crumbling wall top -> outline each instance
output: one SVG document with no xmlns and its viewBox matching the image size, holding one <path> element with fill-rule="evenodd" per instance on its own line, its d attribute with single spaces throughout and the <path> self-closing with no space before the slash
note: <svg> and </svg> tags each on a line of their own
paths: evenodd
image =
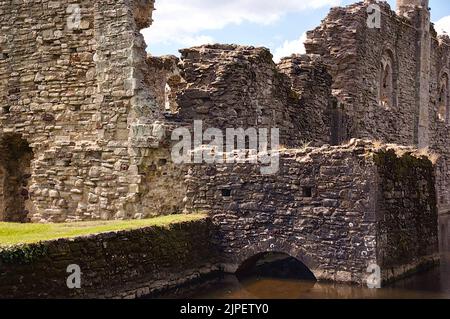
<svg viewBox="0 0 450 319">
<path fill-rule="evenodd" d="M 152 14 L 154 10 L 154 4 L 155 0 L 135 0 L 133 3 L 133 12 L 138 29 L 142 29 L 150 27 L 153 21 L 152 16 Z"/>
</svg>

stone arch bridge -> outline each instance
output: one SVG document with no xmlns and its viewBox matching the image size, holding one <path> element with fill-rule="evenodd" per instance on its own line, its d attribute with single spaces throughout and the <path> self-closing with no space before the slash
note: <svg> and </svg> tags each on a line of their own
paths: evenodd
<svg viewBox="0 0 450 319">
<path fill-rule="evenodd" d="M 352 140 L 348 145 L 337 147 L 327 147 L 285 151 L 280 154 L 280 171 L 273 175 L 261 175 L 258 165 L 244 164 L 209 166 L 192 166 L 187 178 L 188 198 L 187 211 L 208 211 L 216 228 L 214 241 L 218 246 L 223 258 L 222 263 L 225 271 L 234 272 L 248 259 L 266 252 L 281 252 L 296 258 L 309 268 L 317 279 L 365 284 L 369 274 L 367 270 L 369 266 L 377 265 L 381 268 L 383 281 L 392 280 L 418 267 L 435 262 L 438 258 L 437 211 L 433 164 L 425 157 L 415 154 L 412 149 L 394 147 L 376 147 L 370 142 Z"/>
</svg>

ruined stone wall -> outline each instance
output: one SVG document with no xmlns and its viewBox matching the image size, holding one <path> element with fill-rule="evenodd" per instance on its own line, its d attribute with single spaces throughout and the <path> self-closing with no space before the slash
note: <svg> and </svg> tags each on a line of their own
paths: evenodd
<svg viewBox="0 0 450 319">
<path fill-rule="evenodd" d="M 442 209 L 449 206 L 450 198 L 448 188 L 450 179 L 448 138 L 450 133 L 448 112 L 449 106 L 447 101 L 446 120 L 440 120 L 438 114 L 439 108 L 438 104 L 440 84 L 443 74 L 447 74 L 449 60 L 448 41 L 444 38 L 438 39 L 435 30 L 429 27 L 428 11 L 417 8 L 408 10 L 401 16 L 392 11 L 388 3 L 377 2 L 381 9 L 381 19 L 380 28 L 370 28 L 367 23 L 368 19 L 368 6 L 376 1 L 365 1 L 342 8 L 334 8 L 318 28 L 308 33 L 308 39 L 305 44 L 308 54 L 320 54 L 333 78 L 333 93 L 337 98 L 344 114 L 344 121 L 340 124 L 342 141 L 353 137 L 365 138 L 403 145 L 427 146 L 441 157 L 437 177 L 437 185 Z M 385 81 L 383 70 L 386 66 L 390 66 L 389 80 Z M 388 89 L 391 94 L 388 101 L 384 100 L 383 92 Z M 428 51 L 427 41 L 432 41 Z M 430 100 L 427 105 L 428 95 Z"/>
<path fill-rule="evenodd" d="M 34 157 L 32 164 L 33 177 L 28 187 L 39 183 L 39 189 L 31 193 L 33 205 L 29 215 L 39 214 L 40 208 L 46 210 L 45 215 L 62 211 L 67 207 L 67 202 L 60 197 L 61 186 L 69 175 L 69 169 L 64 166 L 78 153 L 72 148 L 73 152 L 68 152 L 68 146 L 73 135 L 94 134 L 95 123 L 91 120 L 96 108 L 94 100 L 96 81 L 93 57 L 95 41 L 93 28 L 94 16 L 94 8 L 88 1 L 82 2 L 84 18 L 76 32 L 67 32 L 67 20 L 70 16 L 66 12 L 69 2 L 54 1 L 36 2 L 4 2 L 0 4 L 0 26 L 2 33 L 0 40 L 0 102 L 1 106 L 0 125 L 2 135 L 10 133 L 20 134 L 22 138 L 28 142 L 33 149 Z M 71 190 L 67 190 L 67 200 Z M 80 121 L 84 129 L 80 130 Z"/>
<path fill-rule="evenodd" d="M 142 212 L 139 217 L 151 217 L 163 214 L 181 213 L 184 207 L 183 202 L 186 192 L 184 178 L 187 168 L 181 165 L 175 165 L 172 160 L 171 150 L 173 145 L 171 134 L 173 129 L 187 125 L 185 123 L 175 122 L 171 119 L 177 116 L 179 109 L 176 99 L 186 84 L 180 73 L 178 65 L 179 59 L 174 56 L 168 56 L 158 57 L 148 56 L 146 60 L 146 66 L 144 74 L 144 79 L 150 93 L 155 99 L 157 109 L 165 115 L 161 120 L 149 125 L 150 130 L 143 130 L 139 134 L 144 141 L 136 151 L 143 157 L 138 167 L 140 177 L 137 189 L 139 195 L 138 200 Z M 157 137 L 148 148 L 145 138 L 153 136 Z M 136 209 L 129 205 L 129 209 Z M 166 90 L 169 85 L 171 90 Z"/>
<path fill-rule="evenodd" d="M 406 18 L 400 18 L 392 11 L 387 3 L 379 3 L 383 11 L 381 23 L 381 29 L 367 27 L 367 9 L 368 3 L 358 3 L 350 6 L 334 8 L 319 27 L 308 33 L 308 39 L 305 44 L 308 54 L 320 54 L 328 66 L 333 79 L 333 93 L 338 99 L 344 111 L 352 120 L 344 128 L 344 141 L 352 137 L 376 139 L 386 142 L 408 145 L 413 145 L 416 126 L 416 76 L 417 72 L 416 55 L 416 46 L 417 32 Z M 395 96 L 393 105 L 389 107 L 380 105 L 379 98 L 380 76 L 380 66 L 384 55 L 390 55 L 393 61 L 394 77 L 396 84 L 394 88 Z"/>
<path fill-rule="evenodd" d="M 449 144 L 450 138 L 450 108 L 449 91 L 445 92 L 446 97 L 441 97 L 440 91 L 442 79 L 450 74 L 450 39 L 447 37 L 442 37 L 438 39 L 433 39 L 432 44 L 431 69 L 430 77 L 431 81 L 430 86 L 430 102 L 429 106 L 430 126 L 430 150 L 439 155 L 437 181 L 438 199 L 438 203 L 441 212 L 446 212 L 450 211 L 450 148 Z M 440 108 L 443 103 L 447 105 L 446 113 L 444 117 L 440 117 Z"/>
<path fill-rule="evenodd" d="M 195 120 L 203 120 L 205 128 L 212 127 L 221 129 L 232 128 L 280 128 L 280 143 L 290 148 L 312 142 L 318 146 L 330 142 L 330 121 L 328 111 L 331 103 L 330 86 L 330 78 L 319 64 L 306 57 L 300 57 L 284 60 L 279 70 L 273 61 L 270 52 L 264 48 L 244 47 L 233 45 L 210 45 L 182 50 L 182 54 L 180 66 L 183 79 L 187 82 L 187 87 L 178 93 L 179 120 L 190 123 Z"/>
<path fill-rule="evenodd" d="M 77 2 L 80 14 L 77 25 L 77 9 L 71 1 L 45 1 L 36 2 L 4 1 L 0 3 L 0 111 L 0 135 L 14 133 L 30 145 L 33 153 L 30 168 L 32 176 L 22 191 L 27 194 L 27 209 L 23 213 L 33 221 L 54 221 L 140 217 L 145 214 L 140 205 L 141 194 L 138 186 L 141 182 L 142 162 L 144 155 L 140 150 L 158 144 L 152 136 L 154 129 L 153 122 L 163 113 L 156 104 L 148 88 L 151 84 L 145 81 L 144 74 L 146 63 L 145 43 L 139 30 L 150 25 L 154 1 L 85 1 Z"/>
<path fill-rule="evenodd" d="M 183 89 L 185 84 L 180 74 L 180 70 L 178 66 L 179 60 L 176 56 L 165 56 L 159 57 L 149 56 L 147 59 L 148 68 L 145 76 L 150 84 L 150 88 L 153 92 L 153 96 L 155 97 L 158 107 L 166 112 L 172 113 L 176 113 L 179 107 L 176 103 L 177 93 Z"/>
<path fill-rule="evenodd" d="M 225 137 L 226 129 L 255 128 L 280 128 L 280 143 L 284 146 L 321 145 L 331 143 L 331 92 L 330 87 L 331 79 L 319 59 L 314 59 L 307 56 L 298 56 L 284 59 L 279 66 L 275 65 L 267 49 L 260 48 L 220 45 L 215 45 L 182 50 L 182 56 L 178 64 L 175 58 L 162 57 L 160 58 L 150 57 L 146 60 L 149 65 L 145 77 L 152 84 L 158 106 L 161 110 L 168 99 L 177 109 L 166 110 L 165 118 L 160 124 L 165 133 L 157 149 L 147 149 L 141 172 L 143 177 L 140 189 L 142 205 L 146 211 L 155 212 L 173 213 L 182 211 L 187 197 L 184 179 L 188 169 L 187 165 L 175 165 L 172 160 L 171 151 L 174 141 L 169 140 L 175 128 L 188 128 L 192 135 L 194 130 L 193 125 L 195 120 L 203 120 L 202 131 L 212 127 L 220 129 Z M 171 84 L 172 92 L 168 98 L 164 88 L 167 83 Z M 170 81 L 177 77 L 179 86 Z"/>
<path fill-rule="evenodd" d="M 434 167 L 431 161 L 419 158 L 406 152 L 399 158 L 394 150 L 383 151 L 373 156 L 378 169 L 378 185 L 377 216 L 378 223 L 377 236 L 377 260 L 382 269 L 383 280 L 387 281 L 393 278 L 397 278 L 416 268 L 421 257 L 423 261 L 433 263 L 438 254 L 439 247 L 437 199 L 436 195 Z"/>
<path fill-rule="evenodd" d="M 357 80 L 357 72 L 358 58 L 357 43 L 359 39 L 357 31 L 361 28 L 359 15 L 354 15 L 355 10 L 351 9 L 352 14 L 348 14 L 342 8 L 336 7 L 331 9 L 329 14 L 319 27 L 314 30 L 307 33 L 308 38 L 305 43 L 305 47 L 308 54 L 315 54 L 321 56 L 329 72 L 333 79 L 332 87 L 334 95 L 338 98 L 339 104 L 339 108 L 343 114 L 349 114 L 354 113 L 355 96 L 352 93 L 356 90 L 359 84 Z M 342 120 L 340 133 L 341 137 L 341 142 L 347 140 L 354 135 L 356 125 L 351 116 L 348 121 Z"/>
<path fill-rule="evenodd" d="M 316 56 L 300 55 L 294 55 L 290 57 L 283 58 L 278 65 L 278 69 L 289 77 L 292 90 L 300 97 L 300 106 L 295 114 L 294 109 L 291 116 L 292 125 L 300 130 L 294 134 L 300 136 L 305 143 L 310 143 L 311 146 L 320 146 L 326 144 L 337 144 L 337 136 L 335 128 L 336 122 L 336 101 L 331 98 L 331 89 L 332 79 L 320 58 Z M 298 123 L 294 122 L 301 121 Z"/>
<path fill-rule="evenodd" d="M 71 221 L 95 219 L 140 218 L 181 211 L 186 199 L 186 186 L 183 180 L 187 168 L 172 164 L 170 133 L 176 127 L 185 126 L 192 128 L 193 120 L 204 120 L 204 128 L 280 128 L 280 143 L 289 148 L 340 143 L 352 137 L 363 137 L 408 145 L 417 144 L 419 115 L 418 100 L 418 65 L 417 30 L 412 27 L 417 21 L 395 15 L 387 4 L 380 3 L 383 12 L 381 30 L 367 28 L 367 2 L 334 9 L 320 27 L 310 33 L 306 45 L 309 55 L 291 56 L 276 66 L 268 49 L 230 45 L 210 45 L 182 50 L 181 62 L 173 57 L 147 57 L 141 29 L 150 26 L 153 0 L 79 2 L 80 24 L 73 28 L 75 10 L 70 1 L 46 1 L 30 3 L 0 2 L 0 150 L 11 151 L 11 141 L 20 141 L 29 151 L 13 169 L 11 158 L 5 155 L 0 158 L 0 193 L 4 199 L 0 217 L 5 220 L 7 203 L 14 197 L 19 199 L 13 218 L 23 221 Z M 431 48 L 430 101 L 430 148 L 439 154 L 437 184 L 440 206 L 445 207 L 450 203 L 449 180 L 448 125 L 438 119 L 437 97 L 443 64 L 448 66 L 448 48 L 433 39 Z M 380 104 L 380 60 L 392 63 L 393 98 L 389 107 Z"/>
<path fill-rule="evenodd" d="M 373 144 L 362 141 L 353 141 L 348 145 L 337 147 L 308 148 L 303 150 L 289 150 L 281 153 L 279 174 L 262 176 L 257 166 L 248 164 L 212 166 L 206 168 L 194 166 L 187 177 L 188 196 L 187 209 L 208 211 L 218 228 L 216 241 L 221 245 L 227 269 L 232 272 L 247 259 L 263 252 L 272 251 L 287 253 L 303 262 L 310 268 L 317 278 L 347 282 L 365 283 L 367 266 L 374 264 L 387 267 L 382 271 L 388 271 L 391 264 L 385 261 L 390 258 L 399 265 L 427 263 L 438 250 L 434 245 L 437 240 L 437 214 L 433 181 L 434 175 L 432 164 L 426 159 L 417 159 L 406 168 L 400 168 L 402 173 L 410 176 L 406 182 L 399 176 L 386 176 L 382 174 L 398 167 L 407 159 L 394 157 L 382 167 L 374 159 L 375 154 L 385 154 L 385 150 L 376 148 Z M 409 253 L 407 259 L 386 248 L 379 236 L 384 236 L 389 224 L 390 236 L 405 236 L 403 243 Z M 379 189 L 388 181 L 403 186 L 402 190 L 385 188 L 381 197 Z M 409 234 L 402 234 L 405 227 L 416 232 Z M 420 233 L 420 225 L 426 225 Z M 393 219 L 396 223 L 388 224 Z M 385 275 L 386 280 L 392 276 Z"/>
<path fill-rule="evenodd" d="M 216 265 L 217 257 L 215 249 L 210 240 L 212 227 L 209 220 L 198 221 L 175 224 L 170 227 L 151 227 L 135 230 L 106 233 L 71 239 L 63 239 L 36 244 L 0 249 L 0 298 L 138 298 L 178 286 L 218 270 Z M 68 265 L 79 265 L 81 273 L 81 289 L 71 289 L 67 288 Z"/>
</svg>

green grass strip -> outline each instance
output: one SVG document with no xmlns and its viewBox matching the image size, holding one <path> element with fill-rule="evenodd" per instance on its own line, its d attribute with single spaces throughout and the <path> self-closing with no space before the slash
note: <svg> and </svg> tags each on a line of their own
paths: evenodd
<svg viewBox="0 0 450 319">
<path fill-rule="evenodd" d="M 93 221 L 85 222 L 63 223 L 33 224 L 8 223 L 0 222 L 0 246 L 6 246 L 22 244 L 34 243 L 65 238 L 71 238 L 102 233 L 136 229 L 150 227 L 154 226 L 167 227 L 173 224 L 201 220 L 207 216 L 203 214 L 178 214 L 139 220 L 111 221 Z"/>
</svg>

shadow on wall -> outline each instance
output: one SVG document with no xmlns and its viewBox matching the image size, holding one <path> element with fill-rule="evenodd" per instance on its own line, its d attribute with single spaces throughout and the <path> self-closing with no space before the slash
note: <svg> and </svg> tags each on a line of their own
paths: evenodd
<svg viewBox="0 0 450 319">
<path fill-rule="evenodd" d="M 30 199 L 28 188 L 31 175 L 31 161 L 33 157 L 33 153 L 28 143 L 17 134 L 7 134 L 0 137 L 0 221 L 11 222 L 28 222 Z"/>
<path fill-rule="evenodd" d="M 450 214 L 446 215 L 443 215 L 439 217 L 440 230 L 439 234 L 440 238 L 440 249 L 441 253 L 446 255 L 450 255 Z"/>
</svg>

